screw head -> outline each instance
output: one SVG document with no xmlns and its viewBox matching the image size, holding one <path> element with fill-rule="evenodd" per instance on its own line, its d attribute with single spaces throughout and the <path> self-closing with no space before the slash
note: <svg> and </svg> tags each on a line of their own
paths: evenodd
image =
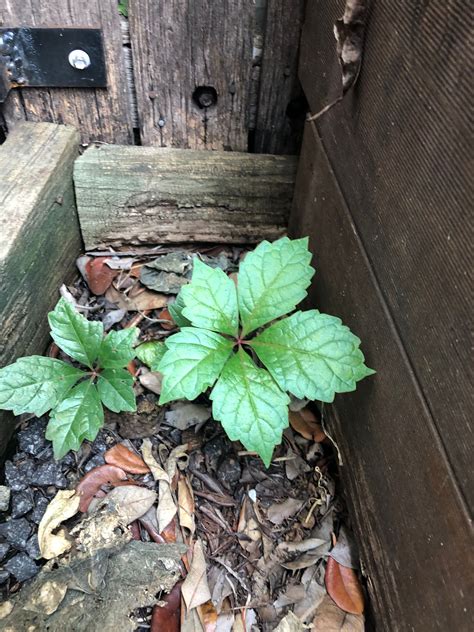
<svg viewBox="0 0 474 632">
<path fill-rule="evenodd" d="M 69 53 L 68 60 L 72 67 L 78 70 L 84 70 L 91 65 L 91 61 L 88 53 L 80 49 L 75 49 Z"/>
</svg>

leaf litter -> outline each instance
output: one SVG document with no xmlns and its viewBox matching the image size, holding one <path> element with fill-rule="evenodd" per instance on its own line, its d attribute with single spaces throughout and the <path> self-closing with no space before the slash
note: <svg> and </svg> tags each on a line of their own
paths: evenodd
<svg viewBox="0 0 474 632">
<path fill-rule="evenodd" d="M 211 416 L 209 399 L 203 394 L 193 402 L 179 401 L 158 407 L 162 375 L 138 360 L 129 369 L 136 375 L 137 412 L 130 413 L 106 413 L 106 423 L 94 442 L 85 442 L 79 451 L 54 462 L 50 444 L 44 438 L 45 419 L 25 419 L 21 425 L 19 445 L 5 469 L 5 482 L 14 495 L 27 493 L 32 499 L 23 518 L 14 518 L 8 510 L 0 519 L 0 546 L 6 551 L 0 572 L 5 600 L 0 611 L 3 629 L 19 630 L 34 626 L 57 630 L 111 629 L 170 632 L 237 632 L 315 630 L 363 630 L 364 597 L 358 574 L 358 559 L 340 495 L 334 448 L 326 436 L 318 411 L 304 400 L 292 400 L 289 426 L 268 470 L 253 454 L 230 442 Z M 196 254 L 209 265 L 233 275 L 243 254 L 242 248 L 214 247 L 209 248 L 173 247 L 89 253 L 77 260 L 81 278 L 62 292 L 72 304 L 103 324 L 106 331 L 139 326 L 139 344 L 163 341 L 173 330 L 175 292 L 189 281 Z M 34 564 L 34 578 L 24 582 L 4 568 L 20 554 Z M 24 527 L 6 528 L 13 520 L 24 520 Z M 52 348 L 53 357 L 63 359 L 61 350 Z M 35 543 L 37 557 L 29 557 Z"/>
</svg>

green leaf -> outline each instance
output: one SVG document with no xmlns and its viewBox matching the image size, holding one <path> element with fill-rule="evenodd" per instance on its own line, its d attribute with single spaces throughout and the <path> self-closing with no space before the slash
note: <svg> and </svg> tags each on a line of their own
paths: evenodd
<svg viewBox="0 0 474 632">
<path fill-rule="evenodd" d="M 172 400 L 185 398 L 189 400 L 193 400 L 208 387 L 212 385 L 219 375 L 232 350 L 233 342 L 228 340 L 214 332 L 196 328 L 183 328 L 180 332 L 168 338 L 166 344 L 168 349 L 157 368 L 164 374 L 160 399 L 160 405 Z"/>
<path fill-rule="evenodd" d="M 97 387 L 89 380 L 79 384 L 73 388 L 67 397 L 52 411 L 46 432 L 46 438 L 52 441 L 55 458 L 60 459 L 70 450 L 78 450 L 84 439 L 94 440 L 104 421 L 104 415 Z"/>
<path fill-rule="evenodd" d="M 136 405 L 135 394 L 133 388 L 134 380 L 132 375 L 125 369 L 112 369 L 102 371 L 97 382 L 97 387 L 101 401 L 108 409 L 116 413 L 124 411 L 131 412 L 136 411 Z"/>
<path fill-rule="evenodd" d="M 103 326 L 101 322 L 95 321 L 88 321 L 85 317 L 81 315 L 63 298 L 61 298 L 53 311 L 49 313 L 48 318 L 51 329 L 51 336 L 58 346 L 67 354 L 79 362 L 91 368 L 97 358 L 101 344 L 103 335 Z"/>
<path fill-rule="evenodd" d="M 158 371 L 158 366 L 160 362 L 167 350 L 167 349 L 164 343 L 159 341 L 151 341 L 140 344 L 135 350 L 136 357 L 153 371 Z"/>
<path fill-rule="evenodd" d="M 267 371 L 257 367 L 248 355 L 241 348 L 226 364 L 211 394 L 213 417 L 221 422 L 230 440 L 239 440 L 247 449 L 258 453 L 268 468 L 270 464 L 274 446 L 281 442 L 282 432 L 288 425 L 288 411 L 289 397 L 280 390 Z"/>
<path fill-rule="evenodd" d="M 194 262 L 192 281 L 181 289 L 180 294 L 186 306 L 182 311 L 182 315 L 190 321 L 194 326 L 235 336 L 238 332 L 238 321 L 237 294 L 234 282 L 219 268 L 212 268 L 195 257 Z"/>
<path fill-rule="evenodd" d="M 183 327 L 190 326 L 191 322 L 181 314 L 183 310 L 186 306 L 182 297 L 181 292 L 177 296 L 175 302 L 168 304 L 168 309 L 175 323 L 179 327 Z"/>
<path fill-rule="evenodd" d="M 290 392 L 300 398 L 316 399 L 326 402 L 332 402 L 336 393 L 355 391 L 357 381 L 375 372 L 364 365 L 364 357 L 359 348 L 360 341 L 337 317 L 319 313 L 318 309 L 304 312 L 297 312 L 289 317 L 273 324 L 250 343 L 261 361 L 265 365 L 281 388 Z"/>
<path fill-rule="evenodd" d="M 294 240 L 284 237 L 272 243 L 264 241 L 252 252 L 248 253 L 240 266 L 238 278 L 238 299 L 240 315 L 243 326 L 242 336 L 245 336 L 261 326 L 293 310 L 299 302 L 305 298 L 307 294 L 306 290 L 314 273 L 314 269 L 310 266 L 311 254 L 308 250 L 308 238 Z"/>
<path fill-rule="evenodd" d="M 41 356 L 31 356 L 18 359 L 15 363 L 0 369 L 0 409 L 11 410 L 16 415 L 24 413 L 31 413 L 39 417 L 52 408 L 56 406 L 77 381 L 84 375 L 82 371 L 60 360 Z"/>
<path fill-rule="evenodd" d="M 99 350 L 98 363 L 101 368 L 121 368 L 126 366 L 135 356 L 135 351 L 133 347 L 139 332 L 135 326 L 117 331 L 112 331 L 103 339 Z"/>
</svg>

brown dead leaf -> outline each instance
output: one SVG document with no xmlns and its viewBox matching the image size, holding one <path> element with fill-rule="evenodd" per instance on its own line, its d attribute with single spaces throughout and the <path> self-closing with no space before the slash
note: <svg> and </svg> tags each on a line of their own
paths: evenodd
<svg viewBox="0 0 474 632">
<path fill-rule="evenodd" d="M 155 394 L 159 395 L 161 394 L 163 377 L 162 373 L 155 371 L 148 371 L 144 366 L 138 378 L 141 385 L 148 390 Z"/>
<path fill-rule="evenodd" d="M 159 313 L 158 318 L 161 320 L 167 322 L 162 322 L 160 323 L 162 328 L 166 330 L 171 330 L 176 328 L 176 325 L 168 309 L 166 308 L 165 308 Z"/>
<path fill-rule="evenodd" d="M 211 596 L 207 580 L 206 571 L 206 563 L 201 540 L 197 540 L 194 544 L 193 555 L 189 572 L 184 581 L 182 587 L 182 593 L 187 609 L 195 608 L 205 603 L 211 599 Z"/>
<path fill-rule="evenodd" d="M 74 515 L 78 512 L 81 498 L 74 490 L 60 490 L 49 504 L 38 528 L 38 541 L 42 557 L 46 559 L 52 559 L 61 555 L 71 548 L 71 542 L 65 529 L 60 529 L 57 534 L 53 533 L 61 523 Z"/>
<path fill-rule="evenodd" d="M 141 517 L 152 507 L 156 500 L 157 496 L 156 492 L 140 486 L 132 485 L 116 487 L 111 490 L 103 500 L 101 504 L 106 503 L 114 508 L 116 514 L 121 522 L 127 525 Z"/>
<path fill-rule="evenodd" d="M 178 513 L 180 526 L 186 528 L 193 534 L 195 530 L 195 507 L 192 487 L 186 477 L 181 477 L 178 482 Z"/>
<path fill-rule="evenodd" d="M 294 430 L 300 434 L 305 438 L 319 443 L 323 441 L 326 437 L 321 425 L 318 421 L 316 415 L 308 408 L 304 408 L 298 411 L 289 411 L 289 418 L 290 424 Z"/>
<path fill-rule="evenodd" d="M 163 532 L 173 519 L 177 513 L 178 509 L 174 500 L 171 488 L 172 479 L 175 472 L 176 461 L 174 460 L 171 466 L 171 471 L 165 471 L 158 463 L 152 454 L 152 445 L 150 439 L 145 439 L 142 444 L 142 454 L 145 462 L 150 469 L 155 480 L 159 480 L 159 500 L 157 510 L 157 516 L 159 527 L 159 533 Z M 173 454 L 174 450 L 169 457 Z"/>
<path fill-rule="evenodd" d="M 314 618 L 312 632 L 364 632 L 365 627 L 363 614 L 357 615 L 346 613 L 337 606 L 327 594 L 317 609 Z"/>
<path fill-rule="evenodd" d="M 119 271 L 111 269 L 106 263 L 109 257 L 96 257 L 94 258 L 90 258 L 85 264 L 85 268 L 86 280 L 91 291 L 98 296 L 103 295 L 111 285 L 114 278 L 118 275 Z"/>
<path fill-rule="evenodd" d="M 107 464 L 114 465 L 123 469 L 124 471 L 136 474 L 145 474 L 151 471 L 149 468 L 141 458 L 122 444 L 118 444 L 105 452 L 104 457 Z"/>
<path fill-rule="evenodd" d="M 274 632 L 304 632 L 308 628 L 290 611 L 280 622 Z"/>
<path fill-rule="evenodd" d="M 127 479 L 127 475 L 122 468 L 112 465 L 103 465 L 92 469 L 78 483 L 76 487 L 76 492 L 81 496 L 79 507 L 80 511 L 86 512 L 92 499 L 97 496 L 101 490 L 102 486 L 107 485 L 112 486 L 119 482 Z M 99 494 L 102 496 L 105 494 Z"/>
<path fill-rule="evenodd" d="M 325 578 L 326 590 L 337 606 L 346 612 L 354 614 L 362 614 L 364 610 L 364 595 L 358 578 L 354 569 L 340 565 L 334 558 L 329 557 L 327 562 Z"/>
<path fill-rule="evenodd" d="M 217 624 L 218 613 L 211 600 L 201 605 L 197 609 L 198 615 L 202 626 L 205 632 L 216 632 Z"/>
<path fill-rule="evenodd" d="M 118 308 L 127 310 L 128 311 L 143 311 L 162 308 L 166 306 L 167 302 L 167 298 L 165 295 L 143 289 L 143 291 L 134 296 L 130 296 L 117 290 L 112 285 L 107 291 L 105 295 L 106 299 L 117 306 Z"/>
<path fill-rule="evenodd" d="M 170 479 L 168 474 L 159 464 L 154 457 L 152 453 L 152 444 L 150 438 L 145 438 L 142 444 L 141 449 L 144 461 L 149 468 L 152 473 L 154 479 L 158 481 L 163 480 L 169 483 Z"/>
<path fill-rule="evenodd" d="M 151 623 L 151 632 L 180 632 L 181 602 L 181 582 L 178 582 L 172 589 L 170 593 L 164 596 L 161 603 L 165 605 L 155 605 L 153 609 Z"/>
<path fill-rule="evenodd" d="M 289 498 L 281 503 L 275 503 L 270 506 L 267 511 L 267 517 L 274 525 L 280 525 L 287 519 L 295 515 L 304 505 L 304 501 L 292 498 Z"/>
</svg>

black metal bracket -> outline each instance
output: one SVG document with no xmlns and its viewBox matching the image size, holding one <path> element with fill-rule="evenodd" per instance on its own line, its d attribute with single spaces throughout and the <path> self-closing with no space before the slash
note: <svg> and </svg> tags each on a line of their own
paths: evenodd
<svg viewBox="0 0 474 632">
<path fill-rule="evenodd" d="M 100 88 L 107 86 L 106 70 L 101 29 L 83 28 L 2 28 L 0 30 L 0 103 L 5 100 L 11 88 L 22 87 Z"/>
</svg>

